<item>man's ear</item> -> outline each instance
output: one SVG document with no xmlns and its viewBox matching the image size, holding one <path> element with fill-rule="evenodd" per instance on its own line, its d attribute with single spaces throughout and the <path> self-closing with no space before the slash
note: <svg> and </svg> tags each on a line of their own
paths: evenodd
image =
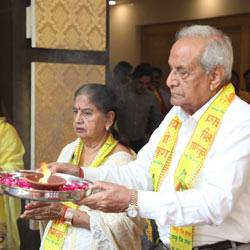
<svg viewBox="0 0 250 250">
<path fill-rule="evenodd" d="M 224 74 L 225 70 L 223 66 L 218 65 L 209 72 L 210 84 L 210 89 L 211 91 L 215 90 L 219 87 L 220 87 Z"/>
</svg>

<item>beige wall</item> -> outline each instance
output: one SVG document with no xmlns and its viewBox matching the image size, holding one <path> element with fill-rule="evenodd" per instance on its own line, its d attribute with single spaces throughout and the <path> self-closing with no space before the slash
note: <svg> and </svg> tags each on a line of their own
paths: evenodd
<svg viewBox="0 0 250 250">
<path fill-rule="evenodd" d="M 189 20 L 211 18 L 222 16 L 246 13 L 250 13 L 250 0 L 174 0 L 176 1 L 168 0 L 138 0 L 134 3 L 125 3 L 110 7 L 110 70 L 112 70 L 116 63 L 121 60 L 125 60 L 129 62 L 135 67 L 140 61 L 140 26 L 144 25 Z"/>
</svg>

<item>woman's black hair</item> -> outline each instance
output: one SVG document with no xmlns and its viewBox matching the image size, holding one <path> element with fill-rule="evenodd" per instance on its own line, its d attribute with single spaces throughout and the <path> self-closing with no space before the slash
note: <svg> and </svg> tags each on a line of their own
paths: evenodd
<svg viewBox="0 0 250 250">
<path fill-rule="evenodd" d="M 75 92 L 74 97 L 74 102 L 76 98 L 76 97 L 80 95 L 86 95 L 91 103 L 100 111 L 106 116 L 107 115 L 109 111 L 113 111 L 115 114 L 114 122 L 110 128 L 110 130 L 116 140 L 120 141 L 122 144 L 126 144 L 125 143 L 119 135 L 118 131 L 114 128 L 115 121 L 117 116 L 117 112 L 116 97 L 114 93 L 105 85 L 101 84 L 94 83 L 92 84 L 86 84 L 82 86 Z"/>
</svg>

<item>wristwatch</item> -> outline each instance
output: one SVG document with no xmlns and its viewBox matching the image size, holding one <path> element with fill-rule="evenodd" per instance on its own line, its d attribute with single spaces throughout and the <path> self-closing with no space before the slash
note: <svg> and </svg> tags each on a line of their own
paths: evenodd
<svg viewBox="0 0 250 250">
<path fill-rule="evenodd" d="M 65 223 L 71 226 L 73 222 L 73 217 L 75 210 L 70 208 L 69 207 L 66 211 L 64 218 L 64 223 Z"/>
<path fill-rule="evenodd" d="M 132 194 L 130 203 L 126 211 L 128 216 L 132 218 L 136 218 L 138 215 L 138 207 L 137 203 L 138 195 L 138 191 L 136 190 L 132 190 Z"/>
</svg>

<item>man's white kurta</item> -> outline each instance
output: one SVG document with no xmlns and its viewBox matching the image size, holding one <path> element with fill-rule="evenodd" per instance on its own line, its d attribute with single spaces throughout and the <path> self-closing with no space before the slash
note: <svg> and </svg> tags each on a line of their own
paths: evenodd
<svg viewBox="0 0 250 250">
<path fill-rule="evenodd" d="M 92 181 L 103 180 L 118 183 L 130 188 L 135 188 L 139 190 L 138 197 L 139 212 L 142 217 L 155 219 L 158 226 L 160 237 L 164 244 L 169 245 L 169 241 L 170 225 L 181 226 L 186 226 L 195 225 L 194 246 L 209 244 L 225 240 L 229 240 L 241 242 L 250 242 L 250 121 L 250 105 L 244 102 L 236 96 L 224 115 L 222 119 L 216 136 L 207 155 L 202 168 L 196 178 L 192 189 L 183 192 L 175 191 L 174 184 L 174 174 L 180 158 L 196 126 L 198 121 L 209 105 L 218 94 L 191 116 L 186 113 L 179 107 L 173 107 L 159 127 L 153 134 L 148 144 L 145 145 L 138 154 L 137 160 L 132 162 L 127 166 L 121 167 L 103 167 L 96 169 L 84 169 L 84 177 Z M 172 161 L 169 169 L 158 192 L 153 192 L 150 176 L 150 166 L 154 156 L 156 148 L 170 121 L 177 112 L 182 123 Z"/>
</svg>

